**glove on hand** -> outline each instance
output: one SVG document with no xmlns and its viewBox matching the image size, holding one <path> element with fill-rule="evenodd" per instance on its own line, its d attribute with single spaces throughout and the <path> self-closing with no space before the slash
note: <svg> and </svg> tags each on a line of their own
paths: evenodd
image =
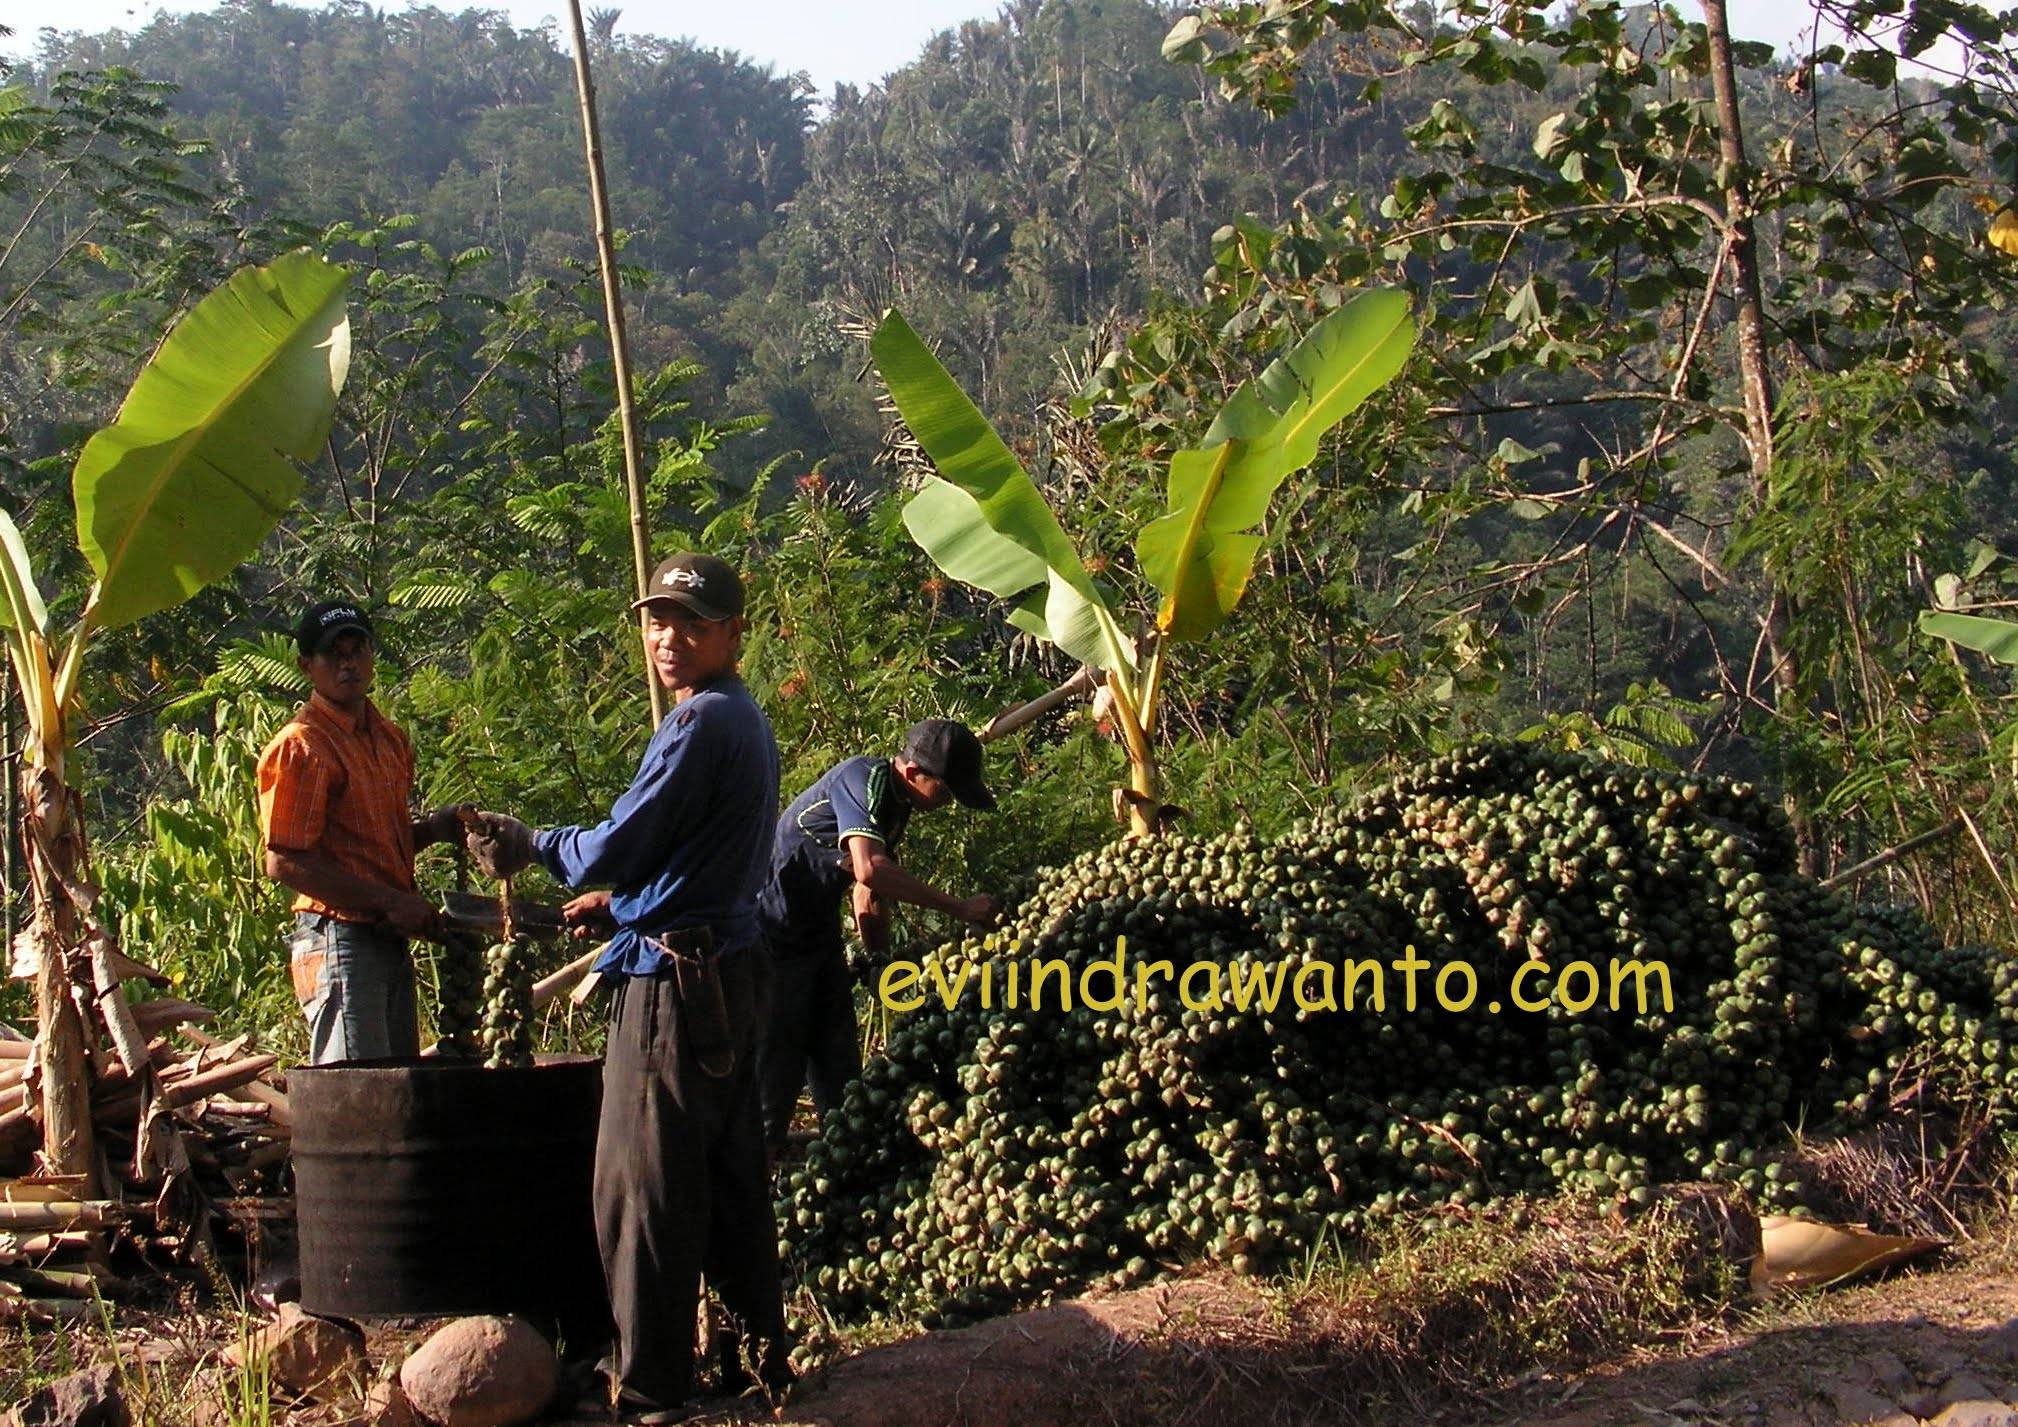
<svg viewBox="0 0 2018 1427">
<path fill-rule="evenodd" d="M 489 812 L 476 812 L 471 819 L 466 819 L 466 845 L 479 870 L 487 877 L 502 879 L 511 877 L 534 861 L 533 830 L 522 821 L 504 814 Z"/>
</svg>

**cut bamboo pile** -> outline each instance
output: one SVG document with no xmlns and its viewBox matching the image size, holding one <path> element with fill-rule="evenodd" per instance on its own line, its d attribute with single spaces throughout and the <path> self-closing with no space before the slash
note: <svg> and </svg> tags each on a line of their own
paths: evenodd
<svg viewBox="0 0 2018 1427">
<path fill-rule="evenodd" d="M 250 1241 L 294 1214 L 287 1170 L 292 1117 L 276 1055 L 257 1050 L 246 1035 L 222 1040 L 205 1032 L 215 1013 L 192 1002 L 162 997 L 130 1004 L 131 1022 L 145 1049 L 138 1076 L 120 1054 L 94 1058 L 92 1105 L 103 1197 L 89 1197 L 87 1177 L 32 1173 L 40 1132 L 35 1043 L 0 1022 L 0 1171 L 17 1170 L 16 1178 L 0 1177 L 0 1321 L 61 1322 L 94 1316 L 100 1299 L 118 1300 L 128 1285 L 112 1267 L 135 1256 L 154 1267 L 207 1261 L 220 1238 Z"/>
</svg>

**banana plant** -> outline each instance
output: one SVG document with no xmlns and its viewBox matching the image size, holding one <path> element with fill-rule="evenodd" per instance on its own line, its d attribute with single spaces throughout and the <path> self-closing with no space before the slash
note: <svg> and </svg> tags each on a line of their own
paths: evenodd
<svg viewBox="0 0 2018 1427">
<path fill-rule="evenodd" d="M 1983 654 L 2005 664 L 2018 665 L 2018 622 L 1967 614 L 1931 610 L 1920 613 L 1919 624 L 1924 632 Z"/>
<path fill-rule="evenodd" d="M 1134 543 L 1139 569 L 1160 594 L 1151 636 L 1138 643 L 1124 630 L 1110 591 L 1095 580 L 1037 486 L 985 418 L 896 310 L 888 311 L 871 340 L 871 356 L 895 406 L 936 469 L 902 511 L 906 529 L 944 574 L 1010 602 L 1010 622 L 1102 673 L 1114 721 L 1130 759 L 1130 786 L 1122 793 L 1132 834 L 1155 833 L 1163 806 L 1154 745 L 1168 649 L 1205 638 L 1222 626 L 1244 593 L 1265 540 L 1259 530 L 1283 481 L 1315 460 L 1322 437 L 1402 370 L 1416 335 L 1404 292 L 1368 290 L 1323 318 L 1289 350 L 1233 393 L 1197 447 L 1175 453 L 1168 472 L 1165 514 L 1143 527 Z"/>
<path fill-rule="evenodd" d="M 0 509 L 0 628 L 24 710 L 23 823 L 32 897 L 26 960 L 35 975 L 42 1042 L 43 1157 L 56 1172 L 90 1175 L 93 1165 L 82 1024 L 71 995 L 72 983 L 91 983 L 120 1059 L 138 1079 L 148 1060 L 120 998 L 111 942 L 94 909 L 96 893 L 87 876 L 80 801 L 64 777 L 83 658 L 93 636 L 176 605 L 229 572 L 256 550 L 295 499 L 302 479 L 293 462 L 313 458 L 325 440 L 350 360 L 345 271 L 304 250 L 240 272 L 183 316 L 140 372 L 115 420 L 87 441 L 72 475 L 77 539 L 95 577 L 74 625 L 63 635 L 53 629 L 24 541 L 10 514 Z"/>
</svg>

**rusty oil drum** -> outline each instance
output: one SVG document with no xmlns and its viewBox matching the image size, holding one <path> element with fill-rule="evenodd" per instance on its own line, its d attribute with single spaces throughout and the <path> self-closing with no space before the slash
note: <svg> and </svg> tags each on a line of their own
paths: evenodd
<svg viewBox="0 0 2018 1427">
<path fill-rule="evenodd" d="M 595 1342 L 608 1326 L 608 1311 L 592 1216 L 593 1159 L 601 1092 L 601 1062 L 589 1057 L 555 1057 L 551 1062 L 520 1069 L 485 1069 L 473 1062 L 426 1058 L 301 1067 L 289 1072 L 303 1308 L 312 1314 L 351 1318 L 517 1313 L 578 1343 Z"/>
</svg>

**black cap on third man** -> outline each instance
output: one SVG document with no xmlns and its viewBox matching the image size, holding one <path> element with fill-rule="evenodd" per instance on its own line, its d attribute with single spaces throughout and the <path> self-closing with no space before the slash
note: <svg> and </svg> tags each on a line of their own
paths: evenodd
<svg viewBox="0 0 2018 1427">
<path fill-rule="evenodd" d="M 960 803 L 984 811 L 994 808 L 997 802 L 982 778 L 982 747 L 976 735 L 962 724 L 952 720 L 933 718 L 916 723 L 907 731 L 902 755 L 927 772 L 944 780 Z"/>
<path fill-rule="evenodd" d="M 662 600 L 678 603 L 704 619 L 721 620 L 741 615 L 744 610 L 744 588 L 739 574 L 728 562 L 710 555 L 686 552 L 663 559 L 652 572 L 645 596 L 632 604 L 634 610 Z"/>
<path fill-rule="evenodd" d="M 295 636 L 299 652 L 305 657 L 314 657 L 339 635 L 346 633 L 359 633 L 369 638 L 373 637 L 373 629 L 367 616 L 356 604 L 346 599 L 318 603 L 307 610 L 296 627 Z"/>
</svg>

